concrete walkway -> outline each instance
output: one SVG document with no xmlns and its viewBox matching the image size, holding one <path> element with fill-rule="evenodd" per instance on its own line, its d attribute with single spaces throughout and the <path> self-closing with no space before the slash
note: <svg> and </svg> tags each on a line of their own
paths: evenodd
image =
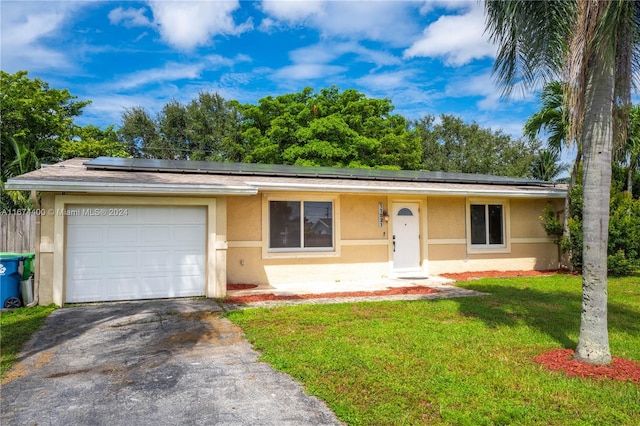
<svg viewBox="0 0 640 426">
<path fill-rule="evenodd" d="M 271 307 L 291 305 L 372 302 L 391 300 L 422 300 L 480 296 L 486 294 L 452 285 L 454 281 L 446 278 L 435 276 L 397 279 L 388 278 L 377 281 L 350 281 L 330 283 L 325 282 L 314 285 L 279 284 L 271 286 L 263 286 L 253 289 L 228 291 L 228 296 L 246 296 L 266 294 L 273 294 L 279 296 L 314 295 L 318 297 L 289 300 L 275 300 L 235 304 L 227 303 L 223 305 L 226 310 L 244 309 L 256 307 Z M 369 292 L 401 287 L 412 287 L 415 286 L 429 287 L 435 289 L 438 293 L 426 294 L 408 294 L 372 296 L 321 297 L 327 293 L 354 292 Z"/>
</svg>

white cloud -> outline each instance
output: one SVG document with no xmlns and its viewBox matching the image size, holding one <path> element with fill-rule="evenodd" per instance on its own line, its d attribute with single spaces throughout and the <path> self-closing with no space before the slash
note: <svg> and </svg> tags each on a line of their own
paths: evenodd
<svg viewBox="0 0 640 426">
<path fill-rule="evenodd" d="M 362 86 L 375 90 L 395 90 L 399 88 L 406 88 L 414 85 L 410 81 L 414 75 L 414 72 L 407 70 L 401 70 L 403 71 L 398 71 L 375 74 L 368 74 L 356 80 Z"/>
<path fill-rule="evenodd" d="M 462 15 L 444 15 L 425 29 L 422 38 L 412 44 L 404 53 L 404 58 L 423 57 L 432 57 L 443 58 L 445 63 L 450 66 L 461 66 L 475 59 L 480 59 L 495 56 L 496 49 L 488 40 L 484 34 L 485 26 L 485 20 L 482 6 L 475 6 Z"/>
<path fill-rule="evenodd" d="M 209 44 L 215 35 L 236 35 L 251 29 L 253 25 L 251 19 L 237 26 L 232 15 L 234 11 L 240 7 L 239 1 L 174 1 L 170 2 L 162 1 L 150 1 L 149 5 L 153 12 L 154 22 L 157 26 L 163 40 L 175 48 L 183 50 L 189 50 L 201 45 Z"/>
<path fill-rule="evenodd" d="M 318 30 L 325 39 L 334 37 L 357 40 L 364 39 L 387 42 L 397 46 L 405 46 L 408 40 L 414 39 L 419 30 L 415 20 L 415 11 L 421 4 L 417 2 L 397 1 L 308 1 L 301 0 L 295 1 L 262 0 L 262 11 L 269 16 L 261 24 L 260 29 L 267 31 L 279 26 L 290 26 L 303 25 Z"/>
<path fill-rule="evenodd" d="M 300 23 L 312 17 L 324 14 L 324 1 L 317 1 L 295 0 L 288 1 L 276 0 L 263 0 L 261 8 L 262 8 L 263 12 L 276 18 L 276 19 L 291 23 Z"/>
<path fill-rule="evenodd" d="M 139 71 L 123 76 L 116 81 L 108 85 L 109 90 L 119 91 L 128 90 L 147 85 L 156 85 L 160 83 L 170 83 L 182 80 L 187 80 L 200 79 L 203 71 L 218 69 L 222 67 L 230 67 L 239 62 L 247 62 L 251 60 L 245 55 L 238 55 L 235 59 L 231 59 L 218 55 L 207 55 L 200 62 L 190 64 L 171 62 L 166 63 L 163 67 L 143 70 Z"/>
<path fill-rule="evenodd" d="M 329 63 L 345 55 L 354 54 L 359 62 L 373 63 L 378 66 L 391 65 L 397 65 L 401 63 L 400 59 L 390 54 L 380 50 L 369 49 L 355 42 L 334 43 L 332 42 L 320 43 L 291 51 L 289 55 L 291 60 L 295 63 Z"/>
<path fill-rule="evenodd" d="M 148 26 L 152 26 L 153 24 L 145 14 L 147 9 L 143 8 L 136 9 L 132 8 L 124 9 L 121 6 L 109 12 L 108 17 L 111 24 L 117 25 L 121 23 L 126 27 Z"/>
<path fill-rule="evenodd" d="M 493 110 L 499 107 L 500 101 L 500 91 L 495 85 L 490 72 L 471 76 L 462 76 L 451 81 L 445 88 L 445 96 L 457 98 L 466 97 L 481 97 L 477 104 L 478 108 L 485 110 Z"/>
<path fill-rule="evenodd" d="M 322 64 L 306 63 L 308 64 L 298 64 L 284 67 L 280 69 L 273 74 L 273 77 L 280 80 L 307 80 L 324 78 L 346 72 L 347 68 L 346 67 Z"/>
<path fill-rule="evenodd" d="M 116 91 L 123 90 L 127 90 L 146 85 L 189 79 L 195 79 L 199 78 L 203 69 L 203 64 L 181 64 L 172 62 L 167 64 L 161 68 L 150 69 L 138 71 L 125 76 L 110 85 L 111 89 Z"/>
<path fill-rule="evenodd" d="M 0 43 L 2 69 L 8 72 L 27 69 L 31 71 L 37 70 L 68 69 L 72 67 L 72 63 L 65 54 L 46 44 L 47 39 L 54 36 L 65 27 L 67 20 L 80 8 L 84 7 L 86 3 L 80 2 L 1 2 Z"/>
<path fill-rule="evenodd" d="M 496 84 L 490 70 L 480 74 L 468 76 L 461 75 L 450 81 L 447 85 L 444 92 L 444 97 L 457 98 L 481 98 L 476 102 L 476 106 L 479 111 L 488 111 L 505 110 L 524 103 L 535 102 L 538 89 L 534 88 L 528 91 L 514 91 L 509 98 L 504 98 L 500 89 Z"/>
</svg>

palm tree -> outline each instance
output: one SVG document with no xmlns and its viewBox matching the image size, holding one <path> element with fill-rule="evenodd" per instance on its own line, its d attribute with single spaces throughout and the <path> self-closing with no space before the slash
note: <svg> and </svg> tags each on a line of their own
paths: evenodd
<svg viewBox="0 0 640 426">
<path fill-rule="evenodd" d="M 536 138 L 543 129 L 548 134 L 547 143 L 549 149 L 555 151 L 560 152 L 565 146 L 569 147 L 572 144 L 567 140 L 568 128 L 568 122 L 564 107 L 564 88 L 562 83 L 556 80 L 545 84 L 540 96 L 542 109 L 531 116 L 524 125 L 524 135 L 532 139 Z"/>
<path fill-rule="evenodd" d="M 548 134 L 547 146 L 553 153 L 560 153 L 564 147 L 571 147 L 574 143 L 568 139 L 569 129 L 569 122 L 565 107 L 565 85 L 561 82 L 556 80 L 546 83 L 541 93 L 542 109 L 531 116 L 524 125 L 524 135 L 532 139 L 536 138 L 541 131 L 545 130 Z M 575 143 L 577 150 L 565 200 L 562 229 L 564 241 L 569 241 L 571 237 L 568 222 L 570 215 L 571 197 L 572 189 L 575 185 L 582 156 L 582 151 L 580 143 Z M 574 270 L 572 258 L 573 254 L 569 252 L 563 260 L 569 270 Z"/>
<path fill-rule="evenodd" d="M 499 50 L 493 70 L 507 93 L 519 82 L 529 86 L 535 85 L 539 80 L 550 81 L 562 77 L 566 85 L 566 109 L 570 112 L 568 138 L 581 141 L 583 151 L 583 266 L 582 281 L 583 293 L 580 331 L 575 358 L 580 361 L 592 364 L 607 364 L 611 361 L 607 325 L 607 253 L 612 150 L 615 124 L 627 122 L 624 115 L 614 120 L 614 105 L 629 105 L 630 99 L 632 69 L 639 57 L 638 50 L 640 19 L 640 7 L 630 1 L 594 0 L 560 1 L 490 0 L 485 3 L 488 30 L 492 40 L 498 44 Z M 619 134 L 624 135 L 624 125 Z"/>
<path fill-rule="evenodd" d="M 560 162 L 560 154 L 559 152 L 547 149 L 543 149 L 538 152 L 533 160 L 531 168 L 531 176 L 535 179 L 551 182 L 557 181 L 560 174 L 568 169 L 568 164 Z"/>
</svg>

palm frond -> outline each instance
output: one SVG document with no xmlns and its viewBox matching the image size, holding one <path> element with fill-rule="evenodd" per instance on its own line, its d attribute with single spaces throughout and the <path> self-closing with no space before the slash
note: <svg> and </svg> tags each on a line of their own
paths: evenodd
<svg viewBox="0 0 640 426">
<path fill-rule="evenodd" d="M 494 72 L 505 96 L 509 95 L 515 86 L 525 89 L 535 87 L 542 82 L 557 80 L 561 73 L 566 46 L 576 14 L 575 2 L 545 0 L 537 1 L 515 0 L 490 0 L 485 2 L 486 26 L 490 39 L 500 46 L 494 66 Z"/>
</svg>

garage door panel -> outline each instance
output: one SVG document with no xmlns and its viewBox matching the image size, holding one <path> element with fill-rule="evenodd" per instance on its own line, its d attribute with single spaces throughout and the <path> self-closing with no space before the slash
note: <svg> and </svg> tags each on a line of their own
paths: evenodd
<svg viewBox="0 0 640 426">
<path fill-rule="evenodd" d="M 152 207 L 139 208 L 140 219 L 143 223 L 147 223 L 151 224 L 155 223 L 164 224 L 171 222 L 173 208 L 168 208 L 160 209 Z"/>
<path fill-rule="evenodd" d="M 168 265 L 172 262 L 171 252 L 167 250 L 167 251 L 148 250 L 146 251 L 142 251 L 141 259 L 141 263 L 143 271 L 153 271 L 166 270 Z"/>
<path fill-rule="evenodd" d="M 108 240 L 112 243 L 129 244 L 136 244 L 139 238 L 137 234 L 138 232 L 137 227 L 133 225 L 127 226 L 110 226 L 107 235 Z"/>
<path fill-rule="evenodd" d="M 103 255 L 102 251 L 95 251 L 91 252 L 89 251 L 75 252 L 68 252 L 67 273 L 76 276 L 88 270 L 102 270 L 102 261 Z"/>
<path fill-rule="evenodd" d="M 102 299 L 106 301 L 117 300 L 130 300 L 140 298 L 141 292 L 139 288 L 139 284 L 137 279 L 130 278 L 126 276 L 122 276 L 114 275 L 116 276 L 106 278 L 102 285 L 104 290 L 101 295 Z"/>
<path fill-rule="evenodd" d="M 131 273 L 135 273 L 135 269 L 139 266 L 138 257 L 138 252 L 134 250 L 129 251 L 108 251 L 106 254 L 106 260 L 107 264 L 106 268 L 113 271 L 123 271 Z"/>
<path fill-rule="evenodd" d="M 206 207 L 178 207 L 154 206 L 136 207 L 108 206 L 107 210 L 126 209 L 128 215 L 125 220 L 120 216 L 95 216 L 67 221 L 66 302 L 82 302 L 194 296 L 205 295 L 205 285 Z"/>
<path fill-rule="evenodd" d="M 175 208 L 174 212 L 175 216 L 175 224 L 204 224 L 206 219 L 196 211 L 188 209 Z"/>
<path fill-rule="evenodd" d="M 189 252 L 190 251 L 176 249 L 174 252 L 173 264 L 177 266 L 195 266 L 200 267 L 204 265 L 204 255 L 195 255 Z"/>
<path fill-rule="evenodd" d="M 173 240 L 173 230 L 164 226 L 144 226 L 142 230 L 142 244 L 155 243 L 167 243 Z"/>
<path fill-rule="evenodd" d="M 103 227 L 97 226 L 77 226 L 77 232 L 69 233 L 67 238 L 68 242 L 68 247 L 90 247 L 94 245 L 96 240 L 100 240 L 103 239 Z"/>
</svg>

